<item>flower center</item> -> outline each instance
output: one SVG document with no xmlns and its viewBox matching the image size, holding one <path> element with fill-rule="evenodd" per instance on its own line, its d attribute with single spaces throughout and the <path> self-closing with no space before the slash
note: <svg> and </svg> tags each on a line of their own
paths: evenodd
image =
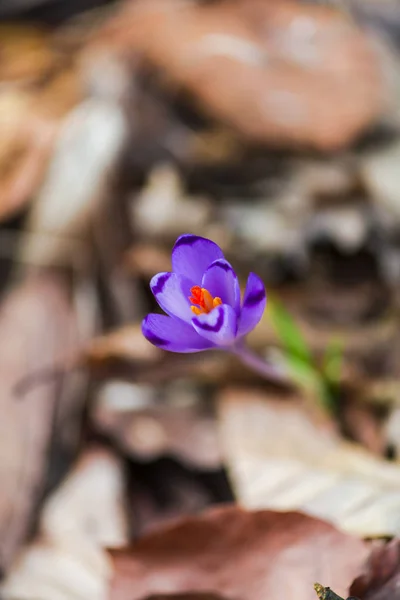
<svg viewBox="0 0 400 600">
<path fill-rule="evenodd" d="M 222 304 L 221 298 L 217 297 L 213 297 L 208 290 L 199 286 L 195 286 L 190 289 L 191 295 L 189 299 L 192 304 L 191 308 L 192 312 L 196 315 L 204 314 L 208 314 L 212 309 Z"/>
</svg>

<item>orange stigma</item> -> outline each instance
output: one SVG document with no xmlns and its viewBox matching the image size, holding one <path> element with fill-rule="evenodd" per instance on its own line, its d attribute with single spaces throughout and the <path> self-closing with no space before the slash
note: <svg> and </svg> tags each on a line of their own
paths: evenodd
<svg viewBox="0 0 400 600">
<path fill-rule="evenodd" d="M 213 298 L 213 297 L 208 290 L 199 286 L 195 286 L 190 289 L 191 295 L 189 299 L 192 304 L 191 308 L 192 312 L 196 315 L 204 314 L 208 314 L 212 309 L 222 304 L 221 298 L 217 297 Z"/>
</svg>

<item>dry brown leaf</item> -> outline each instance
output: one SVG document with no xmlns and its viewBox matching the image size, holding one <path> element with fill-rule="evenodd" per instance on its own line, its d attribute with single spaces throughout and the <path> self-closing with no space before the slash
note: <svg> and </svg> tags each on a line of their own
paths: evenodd
<svg viewBox="0 0 400 600">
<path fill-rule="evenodd" d="M 2 417 L 0 421 L 0 486 L 2 491 L 0 497 L 0 562 L 2 567 L 7 566 L 28 533 L 33 513 L 42 494 L 46 480 L 50 448 L 53 439 L 55 414 L 61 409 L 64 418 L 60 426 L 68 428 L 72 417 L 76 428 L 76 417 L 82 408 L 83 397 L 63 395 L 56 377 L 32 387 L 23 399 L 16 396 L 16 385 L 27 375 L 62 364 L 78 352 L 79 341 L 76 317 L 70 303 L 68 287 L 63 280 L 51 275 L 30 278 L 9 293 L 3 301 L 0 312 L 0 410 Z M 76 447 L 63 447 L 63 453 L 76 451 Z M 57 452 L 53 447 L 52 459 L 57 457 Z M 74 389 L 75 394 L 79 394 L 79 389 Z"/>
<path fill-rule="evenodd" d="M 103 336 L 96 338 L 91 342 L 86 351 L 86 357 L 90 364 L 101 367 L 102 364 L 113 360 L 124 359 L 141 364 L 154 364 L 162 358 L 163 352 L 159 349 L 148 342 L 144 337 L 142 333 L 140 324 L 129 325 Z"/>
<path fill-rule="evenodd" d="M 116 90 L 116 97 L 104 97 L 100 95 L 89 98 L 80 104 L 64 119 L 59 135 L 55 152 L 52 158 L 46 178 L 31 212 L 27 228 L 37 236 L 33 237 L 26 236 L 22 244 L 21 255 L 22 260 L 41 264 L 68 263 L 78 267 L 84 265 L 88 255 L 88 235 L 96 212 L 104 199 L 104 194 L 111 174 L 114 170 L 127 134 L 127 125 L 120 99 Z M 113 69 L 112 64 L 109 71 L 103 70 L 105 78 Z"/>
<path fill-rule="evenodd" d="M 2 133 L 0 144 L 0 188 L 2 197 L 0 205 L 0 218 L 3 218 L 22 208 L 26 202 L 30 199 L 40 183 L 47 167 L 47 162 L 53 145 L 57 130 L 57 124 L 51 119 L 44 120 L 33 113 L 31 97 L 22 91 L 15 91 L 7 90 L 0 93 L 0 126 Z"/>
<path fill-rule="evenodd" d="M 208 199 L 201 197 L 191 197 L 186 194 L 183 183 L 179 173 L 173 164 L 166 163 L 154 167 L 149 176 L 148 181 L 135 200 L 132 207 L 133 225 L 138 231 L 146 231 L 147 235 L 156 237 L 161 235 L 172 237 L 180 235 L 182 231 L 201 230 L 207 222 L 211 213 L 211 209 Z"/>
<path fill-rule="evenodd" d="M 44 177 L 61 121 L 82 96 L 82 87 L 73 53 L 62 55 L 54 45 L 50 33 L 37 27 L 21 25 L 0 25 L 1 48 L 0 65 L 0 126 L 2 133 L 0 144 L 0 188 L 1 192 L 0 219 L 21 209 L 34 195 Z"/>
<path fill-rule="evenodd" d="M 149 280 L 157 273 L 171 270 L 171 253 L 165 249 L 155 245 L 142 243 L 143 244 L 136 244 L 126 252 L 123 261 L 123 266 L 128 272 L 132 272 L 136 275 L 140 275 L 149 279 Z"/>
<path fill-rule="evenodd" d="M 342 426 L 342 430 L 346 437 L 356 442 L 373 453 L 379 456 L 384 456 L 388 445 L 388 441 L 384 436 L 383 416 L 379 416 L 379 409 L 375 410 L 376 407 L 351 397 L 344 394 L 340 409 L 340 421 Z"/>
<path fill-rule="evenodd" d="M 358 573 L 368 553 L 367 547 L 364 542 L 340 532 L 327 523 L 296 512 L 281 513 L 270 511 L 247 512 L 235 506 L 207 511 L 200 516 L 180 520 L 141 539 L 132 548 L 113 552 L 115 574 L 110 593 L 111 600 L 139 600 L 155 594 L 175 594 L 191 592 L 212 592 L 227 598 L 240 598 L 244 600 L 279 600 L 295 596 L 299 600 L 314 600 L 313 583 L 317 580 L 322 581 L 344 595 L 354 575 Z"/>
<path fill-rule="evenodd" d="M 247 507 L 287 510 L 299 509 L 311 514 L 328 520 L 344 530 L 366 536 L 394 535 L 400 532 L 399 512 L 400 494 L 400 465 L 379 459 L 356 444 L 344 442 L 333 430 L 312 418 L 297 399 L 285 401 L 261 392 L 229 389 L 222 393 L 218 401 L 220 416 L 221 442 L 239 500 Z"/>
<path fill-rule="evenodd" d="M 166 390 L 117 382 L 105 384 L 99 392 L 97 403 L 93 412 L 93 419 L 96 427 L 114 439 L 117 444 L 134 457 L 144 460 L 152 460 L 165 456 L 173 457 L 186 464 L 202 469 L 218 469 L 222 465 L 217 435 L 215 419 L 209 409 L 202 402 L 194 387 L 189 385 L 175 385 Z M 157 402 L 156 395 L 162 397 Z"/>
<path fill-rule="evenodd" d="M 97 43 L 112 44 L 126 53 L 137 54 L 156 67 L 173 86 L 186 90 L 214 117 L 232 126 L 250 140 L 283 146 L 300 145 L 313 146 L 324 150 L 338 148 L 350 142 L 383 112 L 387 93 L 382 66 L 373 41 L 348 18 L 334 8 L 286 1 L 277 3 L 255 0 L 209 3 L 184 3 L 180 0 L 143 1 L 123 5 L 120 14 L 106 26 Z"/>
<path fill-rule="evenodd" d="M 117 547 L 127 542 L 127 522 L 123 507 L 124 489 L 124 480 L 121 462 L 109 451 L 96 448 L 85 453 L 67 479 L 48 501 L 43 512 L 38 536 L 21 554 L 8 575 L 2 587 L 2 597 L 6 600 L 98 600 L 107 600 L 107 585 L 112 573 L 112 568 L 104 547 Z"/>
<path fill-rule="evenodd" d="M 198 377 L 202 381 L 215 383 L 226 377 L 231 370 L 232 364 L 232 358 L 222 353 L 215 355 L 211 352 L 206 354 L 181 355 L 165 352 L 149 343 L 142 334 L 140 324 L 132 324 L 95 339 L 86 347 L 81 360 L 91 369 L 93 374 L 101 378 L 108 377 L 118 378 L 130 381 L 152 383 L 157 383 L 177 377 L 181 378 L 190 375 Z M 233 359 L 236 367 L 238 363 Z"/>
<path fill-rule="evenodd" d="M 0 24 L 0 31 L 1 46 L 0 65 L 0 80 L 7 82 L 15 81 L 24 82 L 40 81 L 56 67 L 57 60 L 57 56 L 51 46 L 51 37 L 49 32 L 37 25 L 33 26 L 18 24 Z"/>
<path fill-rule="evenodd" d="M 359 598 L 362 600 L 398 600 L 400 596 L 400 542 L 397 538 L 385 545 L 374 548 L 363 570 L 363 573 L 355 579 L 351 586 L 350 591 L 351 595 Z"/>
</svg>

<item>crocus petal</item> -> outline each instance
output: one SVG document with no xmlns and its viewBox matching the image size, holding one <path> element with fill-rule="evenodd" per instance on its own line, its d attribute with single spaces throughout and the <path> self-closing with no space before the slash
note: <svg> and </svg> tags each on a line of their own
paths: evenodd
<svg viewBox="0 0 400 600">
<path fill-rule="evenodd" d="M 231 346 L 236 337 L 237 331 L 237 318 L 235 310 L 227 304 L 223 304 L 213 309 L 210 313 L 197 316 L 193 318 L 192 323 L 195 330 L 202 336 L 217 346 L 226 347 Z"/>
<path fill-rule="evenodd" d="M 245 290 L 241 315 L 239 323 L 238 336 L 242 336 L 248 333 L 257 325 L 261 318 L 265 309 L 266 303 L 266 296 L 265 287 L 261 279 L 253 273 L 250 273 L 247 282 Z"/>
<path fill-rule="evenodd" d="M 238 317 L 240 314 L 240 288 L 237 276 L 229 262 L 224 259 L 218 259 L 209 266 L 204 275 L 202 281 L 202 287 L 207 289 L 213 297 L 217 297 L 221 298 L 223 304 L 227 304 L 233 307 Z"/>
<path fill-rule="evenodd" d="M 142 322 L 142 331 L 145 338 L 154 345 L 169 351 L 183 353 L 191 353 L 206 350 L 214 346 L 211 342 L 198 334 L 193 327 L 180 320 L 165 315 L 153 314 L 148 314 Z"/>
<path fill-rule="evenodd" d="M 179 318 L 190 323 L 193 317 L 193 313 L 190 308 L 189 295 L 190 297 L 190 288 L 195 284 L 183 276 L 178 275 L 174 273 L 164 272 L 166 273 L 160 273 L 153 277 L 150 283 L 151 289 L 160 307 L 170 316 Z"/>
<path fill-rule="evenodd" d="M 195 282 L 196 286 L 200 284 L 204 273 L 211 263 L 220 258 L 224 257 L 222 251 L 218 245 L 208 239 L 190 234 L 184 234 L 178 238 L 172 251 L 172 263 L 173 271 L 178 274 L 186 277 Z"/>
</svg>

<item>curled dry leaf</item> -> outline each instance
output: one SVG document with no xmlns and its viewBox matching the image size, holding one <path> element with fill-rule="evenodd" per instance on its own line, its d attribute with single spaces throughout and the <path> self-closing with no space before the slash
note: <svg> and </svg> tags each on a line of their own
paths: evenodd
<svg viewBox="0 0 400 600">
<path fill-rule="evenodd" d="M 141 333 L 141 324 L 135 324 L 126 326 L 111 333 L 94 339 L 86 349 L 85 357 L 90 366 L 98 369 L 116 360 L 126 360 L 143 365 L 149 364 L 153 365 L 162 359 L 163 352 L 148 342 Z"/>
<path fill-rule="evenodd" d="M 210 352 L 207 356 L 198 354 L 186 355 L 176 355 L 162 351 L 151 344 L 145 339 L 141 331 L 141 324 L 129 325 L 93 340 L 83 352 L 82 362 L 86 364 L 97 377 L 102 378 L 107 376 L 136 382 L 157 383 L 177 377 L 195 376 L 205 382 L 218 382 L 230 373 L 232 365 L 231 357 L 222 353 L 214 355 Z"/>
<path fill-rule="evenodd" d="M 97 43 L 116 46 L 124 52 L 138 54 L 157 69 L 173 86 L 187 90 L 210 115 L 232 126 L 249 140 L 285 146 L 304 145 L 326 150 L 340 147 L 350 142 L 383 113 L 386 97 L 386 86 L 379 57 L 373 41 L 341 12 L 331 7 L 311 5 L 287 1 L 275 3 L 256 0 L 242 0 L 235 2 L 184 3 L 180 0 L 142 0 L 123 5 L 120 13 L 99 36 Z"/>
<path fill-rule="evenodd" d="M 149 243 L 139 243 L 130 248 L 125 254 L 123 258 L 123 267 L 127 272 L 131 272 L 136 275 L 140 275 L 149 279 L 156 273 L 170 271 L 171 269 L 171 257 L 170 252 L 163 248 Z"/>
<path fill-rule="evenodd" d="M 312 600 L 314 596 L 313 583 L 317 580 L 324 581 L 340 593 L 345 593 L 353 577 L 359 570 L 368 553 L 367 547 L 364 542 L 340 532 L 327 523 L 296 512 L 281 513 L 270 511 L 249 512 L 237 507 L 227 507 L 208 511 L 199 516 L 180 520 L 141 539 L 133 546 L 125 550 L 117 550 L 112 553 L 115 572 L 110 594 L 110 600 L 139 600 L 154 595 L 213 592 L 226 598 L 240 598 L 244 600 L 279 600 L 295 596 L 299 600 Z"/>
<path fill-rule="evenodd" d="M 127 542 L 127 522 L 123 508 L 124 485 L 123 471 L 120 461 L 110 452 L 97 448 L 85 453 L 63 485 L 51 496 L 44 509 L 38 535 L 34 541 L 23 551 L 9 573 L 2 587 L 2 597 L 6 600 L 67 600 L 107 600 L 107 585 L 112 573 L 112 568 L 104 547 L 117 547 Z"/>
<path fill-rule="evenodd" d="M 344 442 L 331 427 L 323 425 L 306 412 L 297 398 L 285 401 L 260 392 L 230 389 L 222 393 L 219 399 L 220 425 L 223 449 L 239 499 L 246 506 L 253 508 L 268 508 L 284 510 L 300 509 L 310 514 L 326 519 L 347 531 L 365 536 L 395 535 L 400 532 L 398 509 L 400 501 L 400 466 L 377 458 L 356 444 Z"/>
<path fill-rule="evenodd" d="M 350 593 L 362 600 L 397 600 L 400 596 L 399 590 L 400 586 L 400 543 L 399 539 L 395 539 L 385 545 L 374 548 L 363 570 L 363 573 L 355 579 L 350 588 Z"/>
</svg>

